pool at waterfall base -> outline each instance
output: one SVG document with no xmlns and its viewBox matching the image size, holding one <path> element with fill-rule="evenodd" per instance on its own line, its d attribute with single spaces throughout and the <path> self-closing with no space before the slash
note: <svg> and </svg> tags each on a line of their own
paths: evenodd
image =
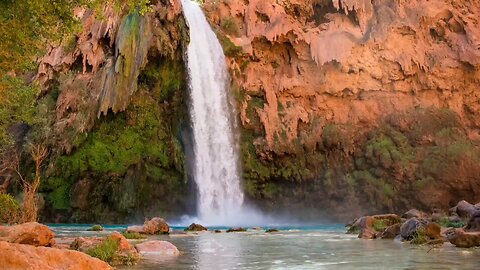
<svg viewBox="0 0 480 270">
<path fill-rule="evenodd" d="M 480 269 L 480 249 L 463 249 L 457 248 L 448 243 L 441 246 L 418 246 L 391 240 L 368 240 L 358 239 L 356 235 L 346 235 L 344 225 L 320 225 L 318 226 L 278 226 L 281 232 L 273 233 L 267 233 L 263 230 L 249 228 L 248 232 L 238 233 L 225 233 L 226 227 L 210 227 L 208 232 L 190 233 L 185 233 L 182 226 L 173 227 L 170 235 L 149 236 L 149 240 L 163 240 L 171 242 L 180 250 L 181 255 L 174 257 L 145 257 L 139 264 L 132 266 L 118 267 L 124 270 L 131 269 L 142 270 L 165 269 L 319 269 Z M 127 226 L 105 226 L 105 232 L 95 232 L 87 231 L 92 225 L 50 225 L 58 237 L 69 237 L 103 235 L 107 235 L 113 231 L 123 231 Z M 214 233 L 214 229 L 220 229 L 222 233 Z"/>
</svg>

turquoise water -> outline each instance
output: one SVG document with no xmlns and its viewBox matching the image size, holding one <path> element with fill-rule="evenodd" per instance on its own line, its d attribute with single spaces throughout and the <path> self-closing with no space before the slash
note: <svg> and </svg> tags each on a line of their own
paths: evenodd
<svg viewBox="0 0 480 270">
<path fill-rule="evenodd" d="M 425 246 L 417 246 L 390 240 L 362 240 L 344 233 L 344 227 L 340 225 L 319 226 L 287 228 L 279 233 L 267 234 L 262 231 L 250 231 L 243 233 L 223 233 L 204 232 L 196 234 L 172 234 L 168 236 L 155 236 L 156 239 L 169 241 L 178 247 L 182 254 L 174 258 L 149 258 L 144 260 L 138 265 L 119 269 L 151 270 L 156 269 L 302 269 L 480 269 L 480 249 L 458 249 L 449 244 L 436 248 Z M 91 225 L 75 226 L 52 226 L 59 236 L 86 235 L 98 235 L 98 233 L 83 231 Z M 100 233 L 105 235 L 114 230 L 122 230 L 126 226 L 106 226 L 107 231 Z M 176 231 L 185 227 L 174 227 Z"/>
</svg>

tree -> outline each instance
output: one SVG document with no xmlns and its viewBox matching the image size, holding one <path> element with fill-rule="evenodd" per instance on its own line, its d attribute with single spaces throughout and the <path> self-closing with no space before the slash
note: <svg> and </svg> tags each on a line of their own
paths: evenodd
<svg viewBox="0 0 480 270">
<path fill-rule="evenodd" d="M 17 153 L 14 158 L 13 165 L 13 169 L 17 175 L 24 192 L 24 196 L 22 204 L 22 214 L 21 222 L 30 222 L 37 221 L 38 217 L 38 208 L 36 202 L 36 195 L 41 182 L 41 168 L 43 163 L 48 155 L 48 149 L 43 145 L 39 144 L 31 145 L 30 155 L 35 163 L 35 175 L 33 179 L 29 180 L 22 174 L 21 169 L 21 156 Z"/>
</svg>

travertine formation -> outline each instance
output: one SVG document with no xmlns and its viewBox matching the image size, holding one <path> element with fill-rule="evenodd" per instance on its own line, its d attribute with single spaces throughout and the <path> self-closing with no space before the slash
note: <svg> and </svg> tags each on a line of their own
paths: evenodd
<svg viewBox="0 0 480 270">
<path fill-rule="evenodd" d="M 291 200 L 283 204 L 287 207 L 304 200 L 342 212 L 355 210 L 360 205 L 373 211 L 403 211 L 416 204 L 429 209 L 435 207 L 445 209 L 466 196 L 474 201 L 479 199 L 479 150 L 475 144 L 480 138 L 480 2 L 468 0 L 342 0 L 220 1 L 206 0 L 205 9 L 212 23 L 224 37 L 233 80 L 233 90 L 239 98 L 241 124 L 253 139 L 242 146 L 254 144 L 254 151 L 244 155 L 246 185 L 253 197 L 273 201 L 277 206 L 283 195 L 290 193 Z M 259 157 L 255 164 L 247 161 L 253 156 Z M 297 185 L 288 184 L 295 178 Z"/>
</svg>

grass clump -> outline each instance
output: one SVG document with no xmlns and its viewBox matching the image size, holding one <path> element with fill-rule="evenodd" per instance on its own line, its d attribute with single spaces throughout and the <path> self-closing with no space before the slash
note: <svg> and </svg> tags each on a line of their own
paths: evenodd
<svg viewBox="0 0 480 270">
<path fill-rule="evenodd" d="M 125 238 L 130 239 L 146 239 L 147 237 L 137 232 L 123 232 L 122 234 Z"/>
<path fill-rule="evenodd" d="M 100 225 L 93 225 L 91 229 L 89 230 L 92 231 L 102 231 L 105 229 Z"/>
<path fill-rule="evenodd" d="M 115 259 L 116 251 L 117 251 L 119 247 L 119 243 L 118 239 L 114 239 L 108 238 L 105 241 L 95 247 L 91 248 L 85 252 L 90 256 L 94 257 L 106 262 L 111 263 Z"/>
<path fill-rule="evenodd" d="M 461 220 L 457 221 L 452 221 L 447 218 L 442 218 L 438 223 L 440 226 L 448 228 L 461 228 L 465 226 L 466 225 L 464 221 Z"/>
<path fill-rule="evenodd" d="M 424 229 L 418 229 L 412 236 L 412 238 L 410 242 L 411 244 L 420 245 L 428 243 L 430 241 L 430 237 L 428 237 Z"/>
<path fill-rule="evenodd" d="M 384 221 L 386 220 L 380 219 L 376 219 L 373 223 L 373 227 L 376 231 L 381 232 L 385 230 L 388 226 L 386 222 Z"/>
</svg>

